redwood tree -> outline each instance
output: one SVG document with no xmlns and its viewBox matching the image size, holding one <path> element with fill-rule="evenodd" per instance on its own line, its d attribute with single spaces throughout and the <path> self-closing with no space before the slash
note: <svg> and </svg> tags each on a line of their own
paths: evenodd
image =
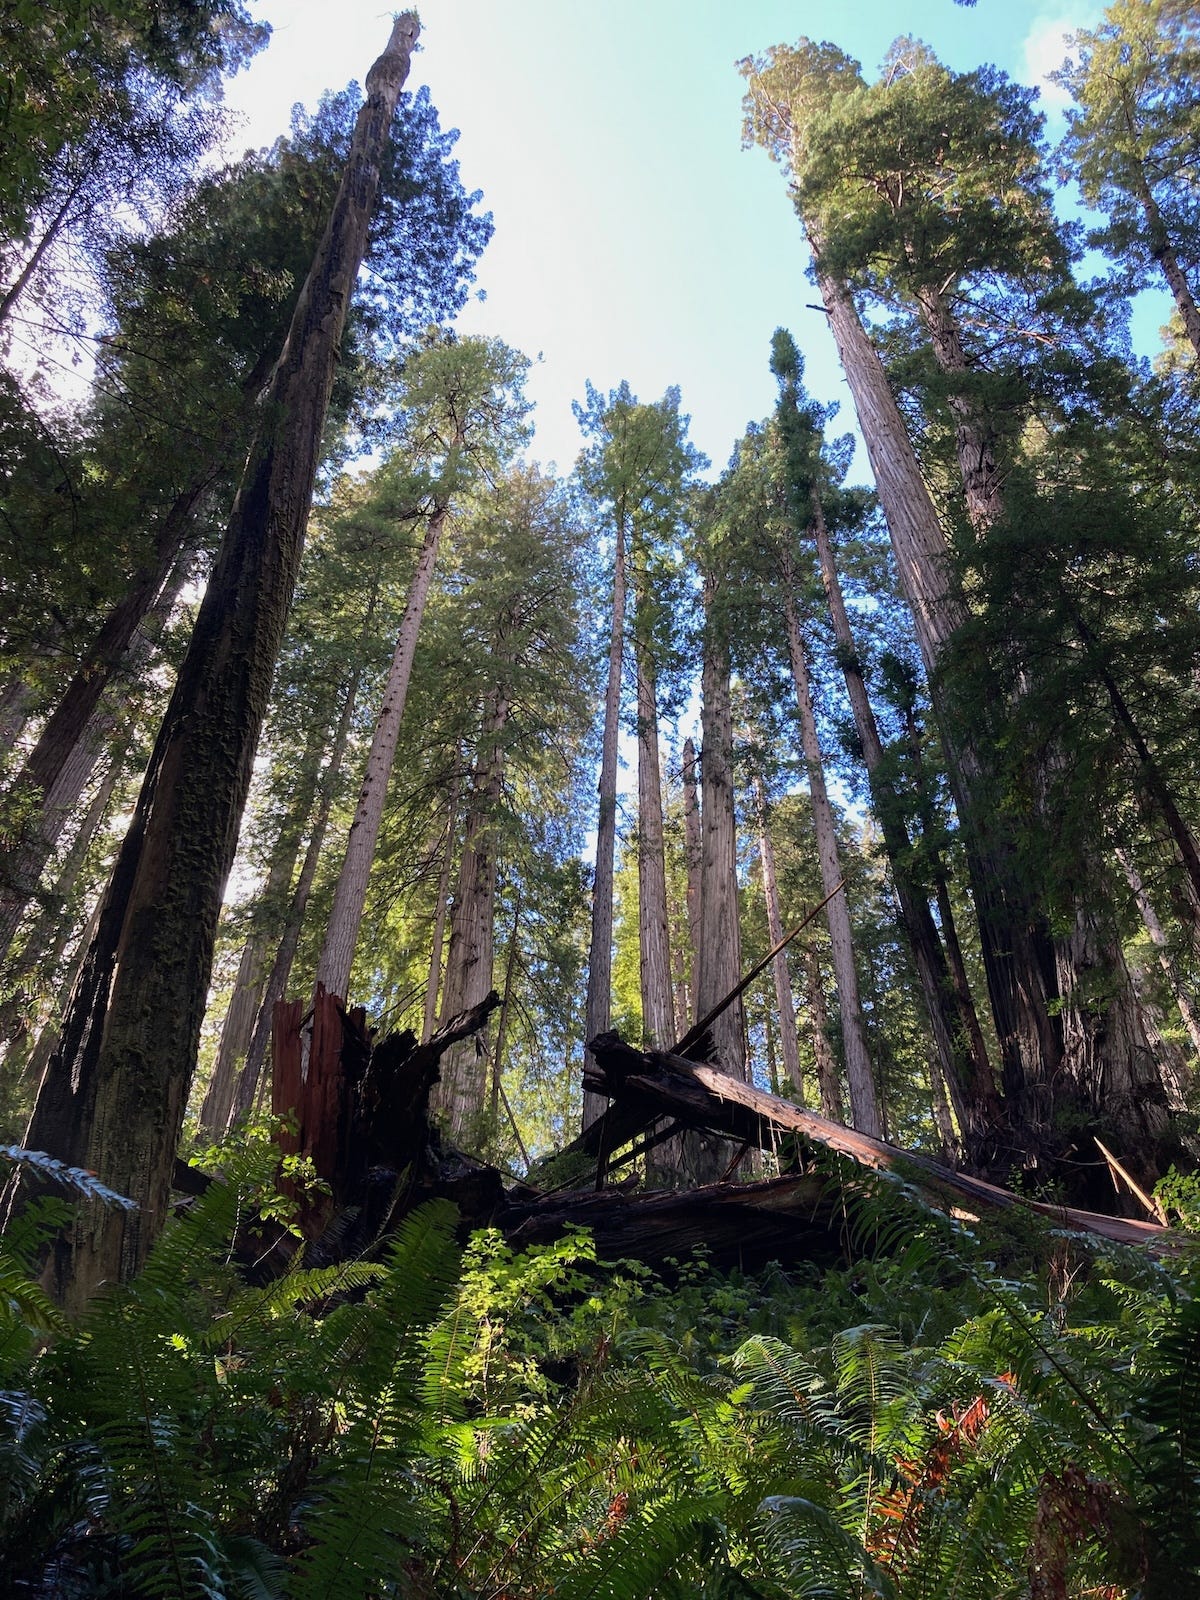
<svg viewBox="0 0 1200 1600">
<path fill-rule="evenodd" d="M 371 69 L 343 180 L 267 391 L 262 428 L 255 441 L 133 818 L 105 897 L 97 934 L 66 1016 L 61 1044 L 42 1085 L 27 1137 L 31 1146 L 100 1172 L 109 1185 L 139 1202 L 135 1213 L 93 1210 L 58 1240 L 52 1267 L 54 1289 L 67 1303 L 79 1306 L 102 1281 L 127 1277 L 138 1269 L 166 1216 L 173 1163 L 197 1047 L 221 896 L 233 855 L 256 744 L 297 573 L 341 335 L 365 247 L 381 162 L 418 31 L 416 16 L 407 12 L 395 22 L 387 48 Z"/>
</svg>

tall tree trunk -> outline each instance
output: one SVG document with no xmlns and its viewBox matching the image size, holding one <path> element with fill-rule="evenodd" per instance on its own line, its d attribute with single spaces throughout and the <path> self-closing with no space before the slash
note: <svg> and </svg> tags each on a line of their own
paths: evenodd
<svg viewBox="0 0 1200 1600">
<path fill-rule="evenodd" d="M 60 748 L 61 760 L 55 761 L 52 780 L 43 792 L 36 816 L 4 853 L 0 899 L 0 961 L 7 955 L 31 899 L 69 818 L 74 813 L 104 749 L 112 739 L 119 715 L 110 705 L 97 701 L 73 745 Z M 190 550 L 179 555 L 150 609 L 142 617 L 125 651 L 122 674 L 131 685 L 145 666 L 179 596 L 190 562 Z"/>
<path fill-rule="evenodd" d="M 782 1054 L 788 1078 L 796 1092 L 798 1104 L 804 1105 L 803 1077 L 799 1055 L 797 1019 L 786 950 L 777 950 L 773 958 L 773 972 Z M 779 945 L 784 935 L 780 908 L 774 852 L 769 831 L 765 790 L 761 777 L 756 776 L 753 784 L 759 836 L 759 850 L 769 937 L 772 947 Z"/>
<path fill-rule="evenodd" d="M 637 672 L 638 734 L 638 818 L 637 851 L 639 899 L 640 982 L 644 1036 L 650 1049 L 669 1049 L 675 1038 L 667 912 L 661 781 L 654 668 L 642 646 L 638 648 Z"/>
<path fill-rule="evenodd" d="M 284 998 L 321 856 L 348 743 L 362 674 L 361 663 L 354 668 L 346 689 L 333 742 L 318 784 L 317 806 L 306 850 L 283 924 L 279 945 L 264 987 L 242 1069 L 236 1081 L 228 1114 L 227 1128 L 250 1111 L 254 1104 L 271 1034 L 275 1003 Z"/>
<path fill-rule="evenodd" d="M 1183 868 L 1187 902 L 1192 911 L 1192 939 L 1200 943 L 1200 848 L 1176 804 L 1174 797 L 1120 688 L 1104 660 L 1099 640 L 1080 612 L 1068 600 L 1068 605 L 1076 630 L 1109 700 L 1114 720 L 1137 760 L 1139 797 L 1146 812 L 1157 812 L 1165 823 Z"/>
<path fill-rule="evenodd" d="M 1136 901 L 1141 919 L 1155 950 L 1161 968 L 1195 1052 L 1200 1058 L 1200 1017 L 1181 980 L 1177 967 L 1171 958 L 1169 940 L 1132 859 L 1125 850 L 1117 849 L 1115 854 Z"/>
<path fill-rule="evenodd" d="M 604 713 L 595 870 L 593 884 L 588 974 L 585 1007 L 585 1046 L 611 1026 L 612 950 L 619 721 L 623 656 L 626 589 L 626 537 L 623 519 L 618 519 L 615 536 L 612 623 Z M 601 1116 L 609 1103 L 604 1097 L 584 1091 L 582 1122 L 584 1129 Z M 585 1069 L 591 1059 L 590 1050 L 585 1048 Z"/>
<path fill-rule="evenodd" d="M 902 590 L 912 614 L 964 838 L 990 1001 L 1002 1057 L 1004 1085 L 1010 1116 L 1036 1155 L 1037 1131 L 1022 1115 L 1027 1086 L 1034 1099 L 1053 1078 L 1061 1062 L 1062 1040 L 1055 1016 L 1057 989 L 1053 951 L 1046 926 L 1019 885 L 1012 839 L 986 797 L 985 762 L 967 739 L 958 734 L 946 712 L 940 669 L 948 645 L 968 619 L 966 604 L 951 571 L 944 533 L 876 350 L 845 286 L 818 267 L 818 282 L 862 430 L 889 532 Z M 820 237 L 809 227 L 815 260 L 820 261 Z"/>
<path fill-rule="evenodd" d="M 388 47 L 371 70 L 337 198 L 296 308 L 284 349 L 263 399 L 263 430 L 253 446 L 135 812 L 106 894 L 97 933 L 64 1021 L 62 1041 L 40 1091 L 28 1134 L 33 1146 L 99 1173 L 107 1184 L 139 1202 L 136 1213 L 90 1208 L 56 1245 L 49 1280 L 62 1301 L 78 1309 L 101 1282 L 127 1278 L 139 1269 L 167 1214 L 174 1158 L 196 1056 L 223 888 L 233 857 L 259 733 L 298 569 L 342 331 L 365 245 L 396 103 L 419 30 L 413 13 L 396 21 Z"/>
<path fill-rule="evenodd" d="M 985 409 L 964 389 L 955 387 L 947 394 L 947 404 L 954 419 L 956 452 L 970 523 L 977 533 L 985 532 L 999 520 L 1004 510 L 1002 482 L 996 455 L 995 430 Z M 970 371 L 957 325 L 944 294 L 935 289 L 919 290 L 917 297 L 936 362 L 945 375 L 967 375 Z"/>
<path fill-rule="evenodd" d="M 242 951 L 230 1001 L 222 1026 L 216 1063 L 199 1113 L 199 1125 L 208 1135 L 221 1136 L 230 1123 L 236 1081 L 244 1063 L 262 998 L 274 932 L 278 925 L 281 905 L 288 896 L 308 821 L 319 789 L 318 763 L 327 731 L 314 723 L 308 731 L 307 746 L 297 765 L 301 778 L 271 852 L 265 882 L 255 907 L 251 927 Z"/>
<path fill-rule="evenodd" d="M 732 764 L 733 734 L 728 650 L 715 609 L 717 581 L 710 575 L 705 580 L 704 597 L 706 621 L 702 658 L 701 750 L 700 755 L 702 788 L 701 925 L 697 952 L 696 1011 L 698 1019 L 716 1007 L 738 984 L 742 971 L 737 876 L 737 836 Z M 748 1070 L 744 1009 L 740 998 L 727 1007 L 711 1027 L 713 1063 L 734 1076 L 745 1080 Z M 719 1180 L 728 1164 L 728 1153 L 720 1139 L 690 1132 L 681 1141 L 681 1170 L 687 1182 L 696 1185 Z"/>
<path fill-rule="evenodd" d="M 122 598 L 113 606 L 49 716 L 12 789 L 43 797 L 51 792 L 94 715 L 105 690 L 125 663 L 132 643 L 190 549 L 195 536 L 195 511 L 210 487 L 213 473 L 181 492 L 164 515 L 156 533 L 153 560 L 135 574 Z"/>
<path fill-rule="evenodd" d="M 20 949 L 5 971 L 5 983 L 15 991 L 0 1005 L 0 1048 L 7 1064 L 20 1039 L 29 1037 L 30 1011 L 39 991 L 45 994 L 45 982 L 34 984 L 32 996 L 23 981 L 34 974 L 47 975 L 55 970 L 69 942 L 75 923 L 75 912 L 72 904 L 82 871 L 96 837 L 110 809 L 117 784 L 125 774 L 124 761 L 129 742 L 127 737 L 111 752 L 108 765 L 68 851 L 52 890 L 49 903 L 44 906 Z"/>
<path fill-rule="evenodd" d="M 370 872 L 373 864 L 416 651 L 417 640 L 436 563 L 439 544 L 449 510 L 448 498 L 440 497 L 432 512 L 414 573 L 366 764 L 363 782 L 335 891 L 329 922 L 318 961 L 315 981 L 332 994 L 347 1000 L 351 967 L 365 905 Z M 451 446 L 451 455 L 459 453 L 465 441 L 465 425 L 461 424 Z"/>
<path fill-rule="evenodd" d="M 819 496 L 814 492 L 812 526 L 822 578 L 854 722 L 891 868 L 902 920 L 921 987 L 941 1072 L 955 1107 L 970 1159 L 978 1160 L 982 1148 L 1004 1120 L 965 971 L 953 972 L 926 895 L 912 874 L 912 847 L 895 788 L 887 776 L 882 742 L 865 683 L 842 590 L 836 560 Z"/>
<path fill-rule="evenodd" d="M 846 1122 L 838 1070 L 829 1037 L 829 1024 L 819 960 L 811 947 L 806 947 L 804 953 L 812 1041 L 817 1074 L 821 1113 L 827 1119 L 841 1123 Z"/>
<path fill-rule="evenodd" d="M 503 1073 L 518 951 L 522 905 L 521 889 L 518 885 L 514 898 L 513 918 L 505 961 L 505 973 L 491 1065 L 491 1088 L 489 1112 L 490 1130 L 493 1138 L 498 1137 L 501 1104 L 504 1100 Z"/>
<path fill-rule="evenodd" d="M 1084 846 L 1080 862 L 1091 869 L 1084 887 L 1076 893 L 1073 930 L 1054 941 L 1063 1073 L 1025 1085 L 1031 1126 L 1054 1148 L 1057 1130 L 1081 1112 L 1097 1116 L 1120 1137 L 1132 1141 L 1134 1167 L 1149 1179 L 1157 1174 L 1157 1153 L 1167 1129 L 1164 1094 L 1153 1055 L 1140 1020 L 1136 995 L 1118 941 L 1102 931 L 1090 904 L 1100 869 Z M 1003 490 L 995 452 L 995 432 L 988 409 L 972 396 L 965 383 L 951 391 L 948 402 L 956 420 L 956 444 L 969 516 L 978 535 L 986 534 L 1005 513 Z M 1079 613 L 1074 614 L 1078 631 L 1111 699 L 1115 718 L 1137 753 L 1148 791 L 1165 816 L 1194 887 L 1200 887 L 1200 858 L 1156 766 Z M 936 364 L 952 382 L 972 377 L 955 319 L 944 296 L 932 291 L 918 295 Z M 1096 1084 L 1102 1077 L 1108 1086 L 1103 1097 L 1096 1095 Z M 1103 985 L 1108 997 L 1102 1002 L 1097 998 Z"/>
<path fill-rule="evenodd" d="M 1133 167 L 1135 188 L 1146 219 L 1147 233 L 1145 242 L 1151 256 L 1159 265 L 1181 318 L 1186 335 L 1196 354 L 1200 357 L 1200 309 L 1182 268 L 1141 162 L 1136 160 Z M 1126 104 L 1125 117 L 1132 133 L 1134 125 L 1130 109 Z"/>
<path fill-rule="evenodd" d="M 1058 1084 L 1048 1086 L 1047 1124 L 1066 1119 L 1076 1148 L 1075 1161 L 1094 1162 L 1096 1153 L 1086 1135 L 1094 1129 L 1107 1141 L 1119 1140 L 1118 1158 L 1148 1187 L 1163 1174 L 1159 1159 L 1169 1127 L 1169 1115 L 1158 1064 L 1142 1022 L 1141 1013 L 1122 952 L 1111 935 L 1077 897 L 1074 928 L 1059 940 L 1065 1072 Z M 1087 1198 L 1100 1210 L 1109 1192 L 1107 1173 Z M 1083 1128 L 1079 1127 L 1081 1102 L 1089 1116 Z M 1061 1087 L 1068 1091 L 1059 1098 L 1055 1091 Z"/>
<path fill-rule="evenodd" d="M 511 706 L 506 689 L 497 687 L 487 709 L 467 803 L 464 835 L 452 916 L 441 1024 L 482 1001 L 492 988 L 494 957 L 494 922 L 497 873 L 496 822 L 502 796 L 504 753 L 502 738 Z M 435 1091 L 435 1104 L 444 1116 L 452 1138 L 476 1143 L 481 1132 L 481 1116 L 484 1110 L 486 1054 L 474 1036 L 451 1048 L 441 1060 L 441 1081 Z"/>
<path fill-rule="evenodd" d="M 16 278 L 0 299 L 0 327 L 9 317 L 13 308 L 28 286 L 45 255 L 64 229 L 70 217 L 71 208 L 95 170 L 98 157 L 92 154 L 82 165 L 78 175 L 53 217 L 49 219 L 36 245 Z"/>
<path fill-rule="evenodd" d="M 783 592 L 784 625 L 800 723 L 801 742 L 809 786 L 823 891 L 839 1005 L 853 1126 L 872 1137 L 884 1137 L 862 1014 L 847 895 L 838 887 L 844 876 L 838 850 L 835 819 L 828 796 L 804 645 L 795 602 L 795 577 L 790 551 L 783 551 L 780 564 Z"/>
<path fill-rule="evenodd" d="M 430 962 L 423 1017 L 422 1042 L 426 1042 L 432 1037 L 437 1025 L 441 987 L 443 952 L 449 895 L 449 884 L 454 860 L 457 830 L 460 777 L 456 771 L 449 793 L 445 834 L 445 844 L 439 876 L 434 922 L 432 933 Z"/>
<path fill-rule="evenodd" d="M 80 976 L 89 950 L 98 929 L 104 899 L 99 896 L 85 925 L 58 991 L 58 1007 L 65 1008 Z M 42 1029 L 24 1066 L 25 1078 L 31 1083 L 40 1085 L 51 1065 L 61 1037 L 61 1025 L 53 1018 Z M 70 935 L 63 943 L 64 950 Z"/>
<path fill-rule="evenodd" d="M 698 968 L 697 955 L 701 917 L 701 866 L 703 854 L 701 816 L 697 787 L 696 754 L 693 741 L 690 736 L 684 740 L 682 755 L 684 850 L 686 875 L 687 919 L 691 959 L 689 964 L 691 973 L 691 1012 L 695 1020 L 695 991 Z"/>
</svg>

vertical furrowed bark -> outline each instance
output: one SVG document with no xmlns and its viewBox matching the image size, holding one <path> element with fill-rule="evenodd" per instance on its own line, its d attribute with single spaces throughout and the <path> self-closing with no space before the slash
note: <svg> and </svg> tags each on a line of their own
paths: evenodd
<svg viewBox="0 0 1200 1600">
<path fill-rule="evenodd" d="M 196 1056 L 223 888 L 234 854 L 255 751 L 297 574 L 341 336 L 363 254 L 391 123 L 419 28 L 413 13 L 396 21 L 387 49 L 371 70 L 338 194 L 264 400 L 263 418 L 130 825 L 105 897 L 98 930 L 65 1019 L 62 1040 L 39 1095 L 29 1133 L 34 1145 L 91 1170 L 138 1203 L 136 1213 L 92 1210 L 58 1241 L 48 1278 L 61 1300 L 78 1309 L 101 1282 L 128 1278 L 139 1269 L 167 1214 L 174 1157 Z"/>
</svg>

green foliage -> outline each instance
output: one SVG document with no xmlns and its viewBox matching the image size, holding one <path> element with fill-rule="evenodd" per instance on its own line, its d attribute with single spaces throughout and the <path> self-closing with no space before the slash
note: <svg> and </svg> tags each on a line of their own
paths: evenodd
<svg viewBox="0 0 1200 1600">
<path fill-rule="evenodd" d="M 376 1262 L 289 1271 L 257 1287 L 230 1254 L 237 1223 L 270 1170 L 267 1152 L 250 1153 L 164 1234 L 139 1280 L 98 1300 L 78 1330 L 56 1324 L 50 1350 L 5 1346 L 0 1403 L 0 1564 L 18 1590 L 54 1582 L 62 1595 L 426 1596 L 712 1600 L 1076 1594 L 1108 1584 L 1155 1597 L 1195 1563 L 1200 1337 L 1189 1257 L 1172 1267 L 1135 1255 L 1084 1254 L 1075 1240 L 1041 1269 L 1055 1242 L 1049 1231 L 970 1232 L 928 1208 L 900 1177 L 880 1183 L 847 1172 L 844 1204 L 855 1242 L 842 1269 L 725 1277 L 700 1260 L 676 1268 L 669 1286 L 633 1264 L 601 1265 L 584 1233 L 517 1254 L 496 1232 L 478 1235 L 459 1262 L 452 1208 L 435 1203 L 409 1216 Z"/>
<path fill-rule="evenodd" d="M 1194 9 L 1183 0 L 1119 0 L 1107 8 L 1100 26 L 1073 34 L 1070 56 L 1055 78 L 1074 98 L 1060 155 L 1080 186 L 1086 203 L 1106 214 L 1107 223 L 1090 237 L 1113 257 L 1125 289 L 1143 285 L 1160 271 L 1164 249 L 1171 250 L 1196 287 L 1195 272 L 1200 266 L 1200 218 L 1194 172 L 1200 128 L 1196 91 L 1200 75 L 1200 36 Z"/>
</svg>

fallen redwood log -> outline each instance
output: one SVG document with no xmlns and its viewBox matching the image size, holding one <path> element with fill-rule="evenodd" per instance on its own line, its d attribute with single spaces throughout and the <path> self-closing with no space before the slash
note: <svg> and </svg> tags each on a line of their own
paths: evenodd
<svg viewBox="0 0 1200 1600">
<path fill-rule="evenodd" d="M 702 1248 L 717 1267 L 753 1271 L 772 1261 L 834 1260 L 844 1253 L 844 1216 L 828 1182 L 814 1175 L 791 1175 L 756 1183 L 712 1185 L 691 1190 L 647 1193 L 619 1187 L 508 1201 L 490 1219 L 516 1249 L 559 1239 L 570 1225 L 591 1230 L 600 1260 L 637 1259 L 658 1270 L 684 1260 Z"/>
<path fill-rule="evenodd" d="M 589 1048 L 595 1065 L 584 1072 L 584 1089 L 610 1098 L 614 1105 L 571 1146 L 595 1156 L 602 1167 L 606 1155 L 664 1117 L 686 1127 L 702 1129 L 762 1150 L 774 1150 L 789 1134 L 840 1153 L 869 1168 L 902 1171 L 948 1209 L 1027 1208 L 1071 1230 L 1095 1234 L 1126 1244 L 1170 1246 L 1174 1240 L 1171 1230 L 1155 1223 L 1122 1218 L 1027 1199 L 1008 1190 L 954 1170 L 928 1156 L 895 1147 L 828 1120 L 760 1090 L 712 1066 L 666 1052 L 643 1052 L 630 1047 L 614 1032 L 594 1038 Z"/>
</svg>

